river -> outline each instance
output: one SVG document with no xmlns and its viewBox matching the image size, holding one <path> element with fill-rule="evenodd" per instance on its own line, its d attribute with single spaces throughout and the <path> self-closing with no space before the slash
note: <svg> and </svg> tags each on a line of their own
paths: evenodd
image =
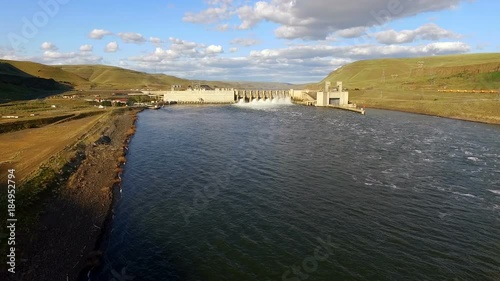
<svg viewBox="0 0 500 281">
<path fill-rule="evenodd" d="M 137 132 L 131 141 L 124 170 L 121 191 L 115 207 L 111 233 L 106 239 L 103 266 L 90 272 L 90 280 L 378 280 L 500 280 L 500 126 L 381 110 L 369 110 L 366 116 L 332 109 L 277 104 L 255 105 L 175 106 L 141 112 L 137 124 Z"/>
</svg>

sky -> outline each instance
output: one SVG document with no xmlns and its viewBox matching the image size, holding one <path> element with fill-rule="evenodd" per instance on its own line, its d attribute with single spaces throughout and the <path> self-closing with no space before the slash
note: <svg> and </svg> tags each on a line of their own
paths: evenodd
<svg viewBox="0 0 500 281">
<path fill-rule="evenodd" d="M 498 36 L 500 1 L 494 0 L 278 0 L 257 1 L 243 0 L 188 0 L 184 1 L 150 0 L 135 1 L 123 0 L 0 0 L 0 58 L 11 60 L 28 60 L 51 65 L 70 64 L 104 64 L 152 73 L 162 73 L 189 79 L 210 80 L 259 81 L 298 83 L 317 82 L 339 67 L 358 60 L 394 57 L 411 57 L 484 52 L 500 52 L 500 36 Z"/>
</svg>

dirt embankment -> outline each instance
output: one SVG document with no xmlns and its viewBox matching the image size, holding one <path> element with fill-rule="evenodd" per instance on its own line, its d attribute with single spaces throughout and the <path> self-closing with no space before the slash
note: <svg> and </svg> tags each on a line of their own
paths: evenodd
<svg viewBox="0 0 500 281">
<path fill-rule="evenodd" d="M 8 280 L 76 280 L 78 275 L 89 263 L 88 257 L 93 255 L 96 248 L 96 243 L 106 226 L 107 218 L 112 206 L 113 196 L 113 190 L 119 180 L 121 162 L 123 162 L 128 141 L 130 137 L 135 131 L 134 123 L 136 119 L 137 111 L 128 111 L 123 114 L 115 115 L 102 131 L 103 135 L 109 136 L 111 140 L 110 144 L 89 145 L 85 148 L 84 159 L 76 171 L 71 175 L 66 184 L 66 188 L 61 188 L 57 193 L 42 200 L 42 212 L 27 237 L 22 236 L 18 238 L 21 250 L 16 267 L 16 274 L 8 274 Z"/>
</svg>

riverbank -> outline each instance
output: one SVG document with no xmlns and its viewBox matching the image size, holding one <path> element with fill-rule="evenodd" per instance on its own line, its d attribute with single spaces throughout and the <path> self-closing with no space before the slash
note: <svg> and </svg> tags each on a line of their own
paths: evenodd
<svg viewBox="0 0 500 281">
<path fill-rule="evenodd" d="M 25 219 L 30 222 L 28 233 L 18 233 L 19 248 L 16 267 L 16 273 L 7 275 L 5 280 L 76 280 L 80 272 L 85 268 L 93 265 L 99 260 L 95 258 L 98 254 L 95 250 L 100 246 L 96 242 L 105 230 L 106 222 L 112 208 L 113 192 L 120 180 L 121 166 L 125 161 L 125 153 L 128 141 L 135 131 L 134 124 L 138 110 L 123 110 L 112 114 L 108 120 L 95 129 L 99 135 L 104 135 L 110 137 L 110 142 L 97 145 L 80 143 L 79 148 L 75 161 L 78 165 L 75 171 L 61 183 L 55 182 L 60 186 L 37 201 L 30 219 Z"/>
<path fill-rule="evenodd" d="M 395 111 L 422 115 L 446 118 L 464 121 L 481 123 L 497 125 L 500 125 L 500 108 L 497 118 L 488 116 L 487 117 L 479 115 L 451 115 L 440 113 L 430 113 L 426 110 L 420 110 L 417 108 L 413 109 L 409 109 L 396 107 L 376 105 L 371 105 L 367 104 L 362 107 L 365 109 L 378 109 Z"/>
<path fill-rule="evenodd" d="M 350 91 L 350 101 L 363 108 L 374 108 L 441 117 L 492 124 L 500 124 L 500 95 L 494 94 L 458 93 L 442 93 L 434 91 L 400 91 L 394 90 L 390 91 L 386 90 L 362 90 L 358 91 Z"/>
</svg>

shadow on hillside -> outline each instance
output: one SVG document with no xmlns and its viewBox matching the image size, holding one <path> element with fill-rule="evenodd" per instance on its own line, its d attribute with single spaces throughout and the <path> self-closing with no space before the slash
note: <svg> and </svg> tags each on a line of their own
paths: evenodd
<svg viewBox="0 0 500 281">
<path fill-rule="evenodd" d="M 74 88 L 70 85 L 56 81 L 53 79 L 47 79 L 34 76 L 23 71 L 7 63 L 0 62 L 0 103 L 21 100 L 27 100 L 39 98 L 44 98 L 53 95 L 59 94 L 68 91 Z"/>
</svg>

